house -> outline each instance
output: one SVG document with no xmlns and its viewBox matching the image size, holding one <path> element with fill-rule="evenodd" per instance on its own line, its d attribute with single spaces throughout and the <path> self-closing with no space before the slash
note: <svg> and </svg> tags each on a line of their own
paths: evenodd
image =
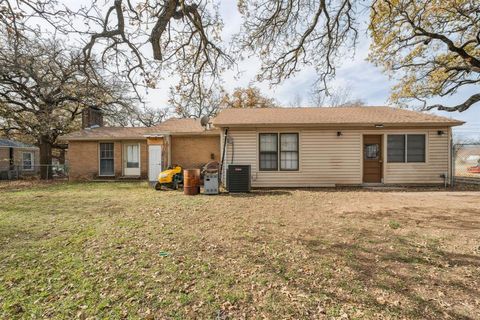
<svg viewBox="0 0 480 320">
<path fill-rule="evenodd" d="M 69 167 L 69 180 L 87 180 L 133 178 L 155 180 L 160 172 L 169 166 L 177 164 L 185 168 L 199 168 L 206 163 L 212 160 L 220 160 L 220 131 L 201 124 L 199 119 L 170 119 L 154 127 L 104 127 L 102 118 L 96 110 L 86 109 L 82 117 L 84 129 L 62 136 L 61 140 L 68 144 L 67 160 Z"/>
<path fill-rule="evenodd" d="M 0 139 L 0 180 L 5 179 L 14 179 L 22 177 L 36 176 L 39 172 L 39 148 L 35 146 L 18 141 L 4 139 Z"/>
<path fill-rule="evenodd" d="M 444 184 L 451 175 L 451 127 L 463 124 L 463 122 L 430 114 L 390 107 L 340 107 L 338 108 L 275 108 L 253 109 L 227 109 L 220 112 L 213 122 L 214 126 L 221 129 L 221 139 L 223 159 L 223 168 L 230 164 L 242 164 L 251 165 L 251 187 L 312 187 L 345 185 Z"/>
</svg>

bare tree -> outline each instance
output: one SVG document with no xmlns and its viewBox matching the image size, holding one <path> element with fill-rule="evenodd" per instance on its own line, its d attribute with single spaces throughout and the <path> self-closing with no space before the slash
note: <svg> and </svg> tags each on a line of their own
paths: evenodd
<svg viewBox="0 0 480 320">
<path fill-rule="evenodd" d="M 226 93 L 223 97 L 221 101 L 221 108 L 266 108 L 277 107 L 277 104 L 275 100 L 262 95 L 259 89 L 255 87 L 249 87 L 245 88 L 236 88 L 232 94 Z"/>
<path fill-rule="evenodd" d="M 102 52 L 102 60 L 106 65 L 111 61 L 122 62 L 128 78 L 135 87 L 139 84 L 136 75 L 143 77 L 146 87 L 155 87 L 156 81 L 160 76 L 160 71 L 165 72 L 170 75 L 181 75 L 181 84 L 189 89 L 188 93 L 194 100 L 194 95 L 203 95 L 200 91 L 209 85 L 201 83 L 207 78 L 217 78 L 226 66 L 231 65 L 233 61 L 221 46 L 220 35 L 222 24 L 218 11 L 218 6 L 215 2 L 207 1 L 191 1 L 177 0 L 149 1 L 113 0 L 105 11 L 97 2 L 93 3 L 92 7 L 81 10 L 79 14 L 88 18 L 90 38 L 84 49 L 84 53 L 88 58 L 92 53 L 95 47 Z M 151 57 L 143 55 L 145 45 L 150 45 Z M 185 95 L 188 91 L 182 90 L 181 94 Z"/>
<path fill-rule="evenodd" d="M 136 117 L 139 123 L 144 126 L 149 127 L 155 126 L 156 125 L 162 122 L 168 118 L 169 112 L 168 108 L 152 108 L 146 107 L 142 110 L 138 110 L 136 113 Z"/>
<path fill-rule="evenodd" d="M 257 78 L 277 84 L 296 74 L 302 67 L 313 66 L 318 73 L 317 86 L 327 87 L 327 81 L 335 75 L 337 61 L 338 57 L 347 53 L 355 44 L 357 37 L 356 9 L 355 1 L 345 0 L 328 1 L 322 0 L 288 0 L 284 1 L 266 0 L 246 0 L 239 2 L 239 8 L 244 17 L 243 31 L 238 37 L 241 50 L 249 49 L 260 57 L 262 66 Z"/>
<path fill-rule="evenodd" d="M 297 108 L 302 106 L 303 97 L 299 94 L 301 93 L 296 92 L 293 97 L 290 103 L 290 106 L 295 107 Z"/>
<path fill-rule="evenodd" d="M 83 55 L 81 51 L 69 48 L 57 39 L 27 38 L 26 34 L 22 34 L 21 38 L 1 36 L 0 55 L 0 118 L 1 130 L 9 134 L 17 133 L 33 137 L 40 148 L 40 163 L 44 165 L 51 164 L 52 152 L 52 147 L 57 147 L 57 137 L 77 129 L 79 125 L 78 117 L 84 107 L 92 106 L 99 107 L 107 111 L 131 107 L 126 88 L 114 78 L 104 78 L 97 70 L 85 67 Z M 41 174 L 42 179 L 48 177 L 47 167 L 42 167 Z M 95 64 L 90 61 L 89 66 Z"/>
<path fill-rule="evenodd" d="M 304 67 L 312 66 L 317 72 L 316 87 L 325 90 L 329 80 L 335 76 L 336 68 L 345 55 L 353 54 L 357 38 L 359 0 L 242 0 L 237 3 L 243 18 L 242 29 L 233 42 L 230 55 L 224 47 L 221 35 L 223 24 L 218 12 L 219 0 L 115 0 L 95 1 L 75 12 L 53 0 L 0 0 L 0 22 L 10 34 L 15 34 L 33 18 L 41 18 L 59 33 L 67 34 L 74 32 L 81 35 L 85 42 L 84 53 L 86 58 L 99 51 L 104 66 L 115 64 L 117 73 L 126 76 L 134 86 L 154 87 L 161 76 L 180 75 L 180 84 L 186 87 L 190 96 L 203 94 L 193 92 L 210 87 L 200 82 L 212 79 L 218 80 L 224 70 L 232 66 L 236 60 L 255 54 L 260 58 L 262 64 L 256 79 L 275 85 L 293 76 Z M 478 86 L 480 67 L 478 51 L 480 43 L 480 20 L 477 0 L 455 1 L 376 0 L 365 5 L 371 8 L 370 24 L 373 40 L 370 59 L 393 74 L 401 76 L 392 96 L 393 101 L 426 100 L 435 96 L 448 96 L 456 93 L 458 89 L 468 85 Z M 426 109 L 436 108 L 449 111 L 463 111 L 480 101 L 480 93 L 474 93 L 458 106 L 424 105 Z M 73 22 L 77 18 L 82 18 L 82 24 Z M 181 95 L 188 93 L 182 89 Z"/>
<path fill-rule="evenodd" d="M 325 107 L 326 105 L 327 100 L 327 96 L 324 90 L 316 90 L 314 89 L 310 91 L 309 103 L 310 101 L 311 106 L 316 107 Z"/>
<path fill-rule="evenodd" d="M 340 86 L 330 91 L 329 96 L 329 106 L 332 107 L 337 107 L 344 106 L 350 101 L 351 97 L 351 93 L 349 89 L 350 88 L 348 88 L 344 86 Z"/>
<path fill-rule="evenodd" d="M 314 106 L 321 107 L 340 107 L 349 106 L 353 107 L 366 105 L 364 101 L 358 98 L 353 98 L 351 91 L 348 87 L 344 86 L 340 86 L 332 88 L 328 91 L 320 90 L 315 90 L 311 91 L 310 99 Z"/>
<path fill-rule="evenodd" d="M 185 118 L 200 118 L 204 116 L 211 117 L 215 116 L 219 110 L 222 99 L 225 93 L 223 88 L 217 84 L 211 82 L 209 86 L 204 85 L 208 82 L 203 80 L 199 81 L 196 85 L 190 84 L 187 79 L 186 81 L 174 87 L 170 88 L 170 96 L 169 101 L 178 116 Z M 195 85 L 195 89 L 191 87 Z"/>
<path fill-rule="evenodd" d="M 127 108 L 122 107 L 114 109 L 110 107 L 107 111 L 104 112 L 104 116 L 106 124 L 110 126 L 135 127 L 143 126 L 147 127 L 151 127 L 156 125 L 164 121 L 168 117 L 170 113 L 168 108 L 154 108 L 146 107 L 140 108 L 135 105 L 132 105 Z"/>
<path fill-rule="evenodd" d="M 219 0 L 206 1 L 198 0 L 167 0 L 161 1 L 139 0 L 112 0 L 104 2 L 93 1 L 91 6 L 84 7 L 75 12 L 64 6 L 58 6 L 54 0 L 42 0 L 35 2 L 24 0 L 0 0 L 6 3 L 4 17 L 23 17 L 30 16 L 41 17 L 62 33 L 76 32 L 87 37 L 84 52 L 88 58 L 96 49 L 101 52 L 102 61 L 106 64 L 113 62 L 123 64 L 118 70 L 127 76 L 135 86 L 139 85 L 135 75 L 143 76 L 145 86 L 154 86 L 161 71 L 182 76 L 182 83 L 189 82 L 190 94 L 209 85 L 198 85 L 206 77 L 218 78 L 225 68 L 231 66 L 234 62 L 223 47 L 220 35 L 223 25 L 218 12 Z M 248 0 L 237 3 L 244 18 L 243 28 L 232 48 L 237 57 L 252 53 L 259 54 L 263 64 L 257 79 L 277 84 L 295 74 L 301 67 L 310 65 L 315 67 L 318 73 L 318 82 L 326 85 L 326 80 L 334 75 L 338 57 L 354 45 L 357 37 L 354 0 L 338 0 L 330 2 L 322 0 Z M 151 55 L 144 55 L 147 51 L 142 49 L 146 45 L 150 46 Z M 73 18 L 81 18 L 83 24 L 72 23 Z M 7 24 L 20 19 L 8 18 Z"/>
</svg>

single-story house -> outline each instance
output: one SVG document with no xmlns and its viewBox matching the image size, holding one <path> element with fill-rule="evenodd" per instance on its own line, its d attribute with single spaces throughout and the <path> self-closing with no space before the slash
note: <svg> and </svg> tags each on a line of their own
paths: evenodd
<svg viewBox="0 0 480 320">
<path fill-rule="evenodd" d="M 89 113 L 84 113 L 83 121 L 89 124 L 83 129 L 64 136 L 60 139 L 68 144 L 67 160 L 69 167 L 69 180 L 95 180 L 128 178 L 149 179 L 149 181 L 155 181 L 162 170 L 174 164 L 178 164 L 185 168 L 199 168 L 206 163 L 212 160 L 220 161 L 220 132 L 208 125 L 204 127 L 198 119 L 170 119 L 156 126 L 150 127 L 104 127 L 102 118 L 93 111 L 93 120 L 87 118 L 92 113 L 89 109 Z"/>
<path fill-rule="evenodd" d="M 12 179 L 21 177 L 36 176 L 39 172 L 39 148 L 33 145 L 14 140 L 4 139 L 0 139 L 0 179 Z"/>
<path fill-rule="evenodd" d="M 339 107 L 337 108 L 274 108 L 252 109 L 228 109 L 221 111 L 213 121 L 213 125 L 221 130 L 221 143 L 223 158 L 223 168 L 230 164 L 251 165 L 251 187 L 308 187 L 349 185 L 442 184 L 448 181 L 452 168 L 451 159 L 452 127 L 463 124 L 463 122 L 431 114 L 390 107 Z"/>
</svg>

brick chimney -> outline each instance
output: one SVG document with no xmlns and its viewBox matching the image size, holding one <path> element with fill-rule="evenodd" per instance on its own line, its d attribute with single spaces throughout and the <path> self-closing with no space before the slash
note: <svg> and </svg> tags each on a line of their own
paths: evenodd
<svg viewBox="0 0 480 320">
<path fill-rule="evenodd" d="M 85 108 L 82 112 L 82 129 L 96 127 L 102 127 L 103 125 L 103 115 L 101 109 L 97 107 L 87 107 L 89 108 Z"/>
</svg>

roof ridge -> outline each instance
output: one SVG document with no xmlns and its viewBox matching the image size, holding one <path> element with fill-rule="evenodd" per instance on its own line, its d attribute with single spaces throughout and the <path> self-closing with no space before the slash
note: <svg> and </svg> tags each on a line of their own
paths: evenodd
<svg viewBox="0 0 480 320">
<path fill-rule="evenodd" d="M 398 125 L 459 125 L 465 123 L 452 118 L 435 114 L 431 112 L 391 106 L 344 106 L 340 107 L 315 107 L 273 108 L 225 109 L 221 110 L 213 122 L 214 125 L 237 125 L 241 126 L 266 125 L 293 125 L 297 124 L 302 125 L 369 125 L 379 123 Z"/>
</svg>

